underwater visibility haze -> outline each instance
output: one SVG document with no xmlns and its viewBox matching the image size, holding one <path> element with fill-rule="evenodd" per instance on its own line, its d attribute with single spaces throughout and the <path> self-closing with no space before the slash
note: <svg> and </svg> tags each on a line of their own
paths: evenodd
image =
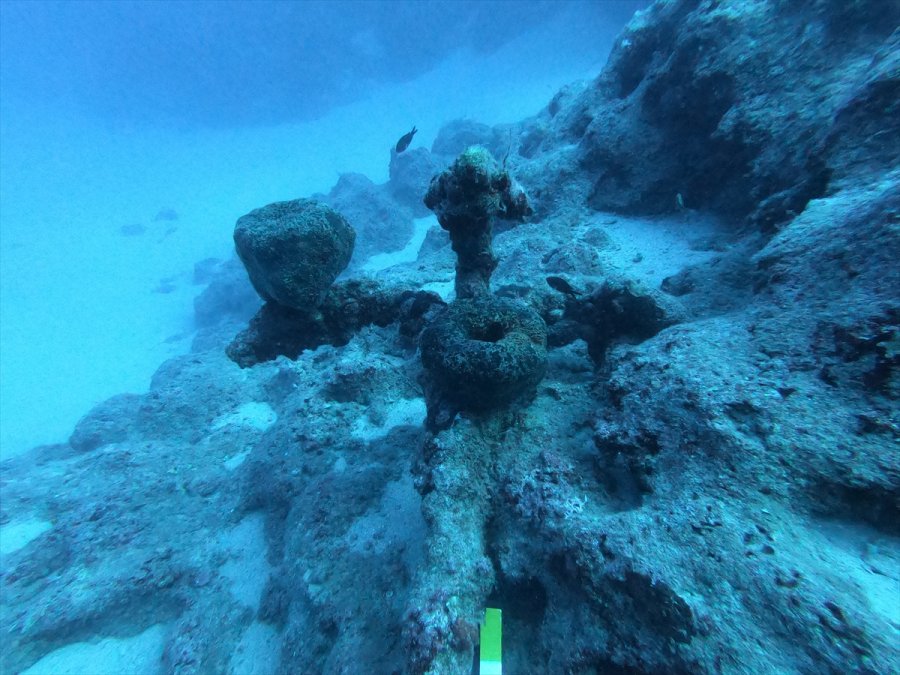
<svg viewBox="0 0 900 675">
<path fill-rule="evenodd" d="M 896 0 L 651 0 L 33 2 L 0 0 L 0 674 L 47 675 L 610 673 L 898 673 L 900 662 L 900 5 Z"/>
</svg>

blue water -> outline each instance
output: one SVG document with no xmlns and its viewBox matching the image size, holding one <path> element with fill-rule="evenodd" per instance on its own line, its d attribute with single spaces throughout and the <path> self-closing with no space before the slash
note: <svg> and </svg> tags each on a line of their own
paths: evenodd
<svg viewBox="0 0 900 675">
<path fill-rule="evenodd" d="M 144 391 L 155 368 L 167 357 L 186 351 L 192 331 L 192 264 L 207 257 L 228 257 L 235 218 L 262 204 L 328 190 L 341 172 L 359 172 L 379 183 L 387 178 L 388 148 L 414 123 L 420 130 L 415 142 L 428 148 L 442 123 L 465 116 L 485 123 L 512 122 L 537 112 L 563 84 L 598 73 L 617 31 L 643 2 L 69 2 L 3 2 L 0 29 L 0 266 L 0 371 L 0 456 L 9 457 L 38 444 L 65 441 L 75 422 L 94 404 L 116 393 Z M 155 219 L 164 210 L 174 211 L 178 220 Z M 123 236 L 123 228 L 142 232 L 141 236 Z"/>
</svg>

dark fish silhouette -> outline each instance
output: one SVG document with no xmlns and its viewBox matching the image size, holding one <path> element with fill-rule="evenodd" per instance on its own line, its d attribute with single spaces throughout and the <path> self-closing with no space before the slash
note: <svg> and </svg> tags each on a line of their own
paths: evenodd
<svg viewBox="0 0 900 675">
<path fill-rule="evenodd" d="M 400 153 L 406 150 L 410 144 L 413 139 L 413 137 L 417 131 L 415 125 L 411 131 L 400 138 L 396 145 L 396 152 Z"/>
<path fill-rule="evenodd" d="M 546 281 L 551 288 L 572 298 L 582 294 L 581 292 L 574 289 L 564 278 L 556 276 L 550 276 L 545 279 Z"/>
</svg>

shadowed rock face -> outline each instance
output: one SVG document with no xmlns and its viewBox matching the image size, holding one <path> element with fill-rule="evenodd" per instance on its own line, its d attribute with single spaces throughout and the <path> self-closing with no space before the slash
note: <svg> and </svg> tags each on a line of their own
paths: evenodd
<svg viewBox="0 0 900 675">
<path fill-rule="evenodd" d="M 681 0 L 657 4 L 638 14 L 619 36 L 601 76 L 587 86 L 566 88 L 556 96 L 545 111 L 519 128 L 519 150 L 511 158 L 511 165 L 528 190 L 539 216 L 569 193 L 597 210 L 636 214 L 670 213 L 681 207 L 707 209 L 744 219 L 769 232 L 802 210 L 810 199 L 825 195 L 830 185 L 897 164 L 900 153 L 898 78 L 900 4 L 878 0 L 838 3 L 815 0 L 762 2 Z M 551 157 L 554 171 L 545 171 Z"/>
<path fill-rule="evenodd" d="M 237 252 L 247 271 L 253 286 L 264 300 L 274 302 L 284 307 L 306 312 L 318 306 L 330 286 L 351 260 L 356 233 L 343 216 L 326 205 L 305 198 L 292 201 L 277 202 L 253 211 L 239 219 L 235 227 L 234 238 Z"/>
<path fill-rule="evenodd" d="M 349 269 L 353 270 L 373 254 L 397 251 L 403 248 L 413 234 L 412 215 L 408 209 L 402 208 L 391 192 L 389 184 L 377 185 L 361 174 L 347 173 L 341 175 L 337 182 L 327 195 L 317 193 L 314 198 L 325 203 L 343 216 L 355 231 L 356 238 Z M 422 211 L 421 194 L 417 200 Z"/>
<path fill-rule="evenodd" d="M 284 356 L 294 360 L 304 351 L 328 344 L 340 346 L 346 345 L 354 335 L 366 326 L 386 326 L 397 322 L 400 335 L 409 340 L 416 339 L 424 324 L 444 304 L 436 294 L 420 291 L 414 291 L 398 286 L 386 286 L 371 280 L 350 280 L 335 284 L 327 291 L 321 304 L 315 312 L 302 312 L 273 303 L 266 303 L 251 320 L 248 326 L 233 338 L 226 351 L 229 357 L 241 367 L 246 368 Z"/>
<path fill-rule="evenodd" d="M 390 180 L 387 186 L 392 196 L 401 204 L 413 210 L 413 215 L 418 218 L 430 215 L 422 200 L 428 189 L 431 179 L 447 165 L 436 155 L 423 148 L 416 148 L 402 153 L 392 152 L 389 167 Z"/>
</svg>

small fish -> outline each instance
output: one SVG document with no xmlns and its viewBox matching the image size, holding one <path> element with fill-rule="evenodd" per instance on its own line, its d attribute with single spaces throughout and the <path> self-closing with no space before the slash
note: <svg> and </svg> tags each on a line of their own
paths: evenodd
<svg viewBox="0 0 900 675">
<path fill-rule="evenodd" d="M 414 126 L 411 131 L 400 138 L 396 145 L 396 152 L 400 153 L 406 150 L 412 141 L 414 136 L 417 131 L 416 127 Z"/>
<path fill-rule="evenodd" d="M 570 285 L 570 283 L 563 278 L 558 276 L 550 276 L 546 278 L 547 284 L 553 289 L 572 298 L 582 294 L 582 292 L 575 289 Z"/>
</svg>

